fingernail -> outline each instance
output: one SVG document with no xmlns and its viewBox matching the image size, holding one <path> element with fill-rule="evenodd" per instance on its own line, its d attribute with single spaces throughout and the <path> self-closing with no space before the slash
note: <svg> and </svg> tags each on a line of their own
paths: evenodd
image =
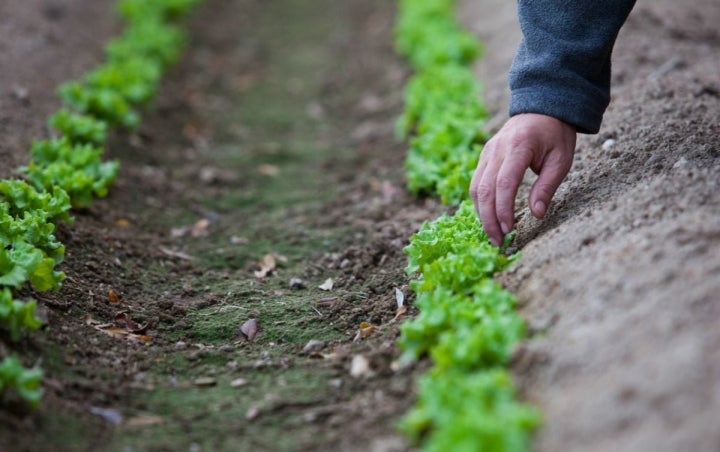
<svg viewBox="0 0 720 452">
<path fill-rule="evenodd" d="M 534 205 L 536 213 L 541 217 L 545 214 L 547 208 L 546 204 L 542 201 L 537 201 Z"/>
<path fill-rule="evenodd" d="M 510 228 L 505 223 L 501 223 L 501 229 L 503 233 L 504 234 L 508 234 L 510 232 Z"/>
</svg>

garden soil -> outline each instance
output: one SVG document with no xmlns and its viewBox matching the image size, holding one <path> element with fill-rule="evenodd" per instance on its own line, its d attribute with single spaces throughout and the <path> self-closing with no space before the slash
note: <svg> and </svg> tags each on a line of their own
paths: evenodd
<svg viewBox="0 0 720 452">
<path fill-rule="evenodd" d="M 516 244 L 524 255 L 517 266 L 499 279 L 522 300 L 522 312 L 536 333 L 516 354 L 513 369 L 528 401 L 539 406 L 546 420 L 535 440 L 536 451 L 720 451 L 720 195 L 720 3 L 710 0 L 683 2 L 640 0 L 619 36 L 614 52 L 612 100 L 599 135 L 580 137 L 572 171 L 554 199 L 554 205 L 543 222 L 532 218 L 526 206 L 527 184 L 517 209 L 518 233 Z M 488 107 L 501 119 L 490 122 L 490 128 L 501 124 L 507 110 L 506 74 L 520 36 L 514 2 L 466 0 L 462 8 L 463 21 L 486 42 L 486 55 L 477 66 L 479 77 L 486 81 Z"/>
<path fill-rule="evenodd" d="M 0 352 L 18 352 L 26 364 L 40 363 L 45 371 L 43 406 L 32 412 L 7 393 L 0 414 L 0 450 L 406 450 L 394 424 L 413 402 L 415 380 L 428 364 L 398 368 L 398 323 L 413 313 L 402 248 L 421 223 L 445 211 L 435 200 L 411 198 L 403 189 L 404 145 L 394 139 L 393 122 L 402 107 L 401 94 L 408 71 L 392 52 L 392 2 L 341 0 L 208 0 L 189 21 L 191 40 L 185 57 L 171 72 L 139 131 L 115 133 L 107 154 L 122 161 L 121 175 L 108 197 L 75 214 L 74 225 L 60 225 L 58 235 L 67 246 L 66 280 L 60 293 L 22 295 L 38 299 L 48 325 L 16 345 L 1 337 Z M 581 137 L 573 170 L 544 221 L 531 220 L 523 202 L 517 206 L 519 265 L 498 278 L 519 296 L 533 335 L 514 355 L 512 368 L 524 398 L 540 407 L 546 419 L 535 440 L 536 450 L 718 450 L 720 403 L 720 195 L 718 191 L 720 116 L 718 5 L 710 0 L 683 3 L 640 1 L 620 36 L 615 55 L 613 99 L 600 135 Z M 0 174 L 5 178 L 26 161 L 29 142 L 50 136 L 44 121 L 59 105 L 54 92 L 58 83 L 76 78 L 102 60 L 102 43 L 119 30 L 110 1 L 31 0 L 0 4 Z M 497 128 L 506 117 L 506 72 L 519 36 L 511 1 L 465 1 L 460 16 L 486 42 L 486 55 L 477 68 L 493 118 L 486 127 Z M 127 317 L 148 328 L 134 335 L 114 319 Z M 398 316 L 398 292 L 410 310 Z"/>
</svg>

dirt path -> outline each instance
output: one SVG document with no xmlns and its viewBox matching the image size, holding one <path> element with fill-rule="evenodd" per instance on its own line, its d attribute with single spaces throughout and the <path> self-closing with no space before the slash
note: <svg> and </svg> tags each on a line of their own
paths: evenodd
<svg viewBox="0 0 720 452">
<path fill-rule="evenodd" d="M 720 446 L 720 431 L 717 420 L 720 415 L 720 276 L 720 81 L 720 36 L 716 25 L 720 19 L 720 4 L 709 0 L 689 3 L 640 0 L 619 37 L 614 56 L 613 99 L 599 135 L 580 138 L 573 170 L 556 197 L 555 207 L 542 223 L 529 217 L 525 202 L 518 207 L 519 231 L 517 241 L 524 255 L 517 267 L 501 279 L 524 303 L 523 312 L 538 335 L 517 353 L 514 370 L 529 400 L 538 404 L 545 416 L 545 425 L 536 437 L 536 451 L 580 450 L 587 451 L 716 451 Z M 505 1 L 467 1 L 463 5 L 463 18 L 488 44 L 488 58 L 480 62 L 477 73 L 488 81 L 486 97 L 499 118 L 493 125 L 500 126 L 507 108 L 507 89 L 503 81 L 519 36 L 514 7 Z"/>
<path fill-rule="evenodd" d="M 397 332 L 395 288 L 406 291 L 402 247 L 424 219 L 435 217 L 441 209 L 435 202 L 412 200 L 402 189 L 404 147 L 393 138 L 393 122 L 399 111 L 404 72 L 391 49 L 392 5 L 382 1 L 295 1 L 209 0 L 193 18 L 190 29 L 193 42 L 183 62 L 171 74 L 154 108 L 137 134 L 115 136 L 108 152 L 123 162 L 122 174 L 110 196 L 77 215 L 76 224 L 60 232 L 68 248 L 64 269 L 69 276 L 61 292 L 40 298 L 48 312 L 50 329 L 29 339 L 27 352 L 41 358 L 46 372 L 44 406 L 36 413 L 2 413 L 2 421 L 20 433 L 0 433 L 0 446 L 14 450 L 392 450 L 405 448 L 394 427 L 395 420 L 409 408 L 417 369 L 392 370 Z M 114 337 L 98 330 L 122 311 L 139 323 L 149 322 L 152 342 Z M 254 341 L 247 341 L 239 330 L 251 318 L 260 326 Z M 353 341 L 362 321 L 378 328 L 368 339 Z M 277 266 L 259 278 L 260 260 L 272 254 Z M 317 288 L 331 278 L 332 290 Z M 120 302 L 108 296 L 110 290 L 120 295 Z"/>
</svg>

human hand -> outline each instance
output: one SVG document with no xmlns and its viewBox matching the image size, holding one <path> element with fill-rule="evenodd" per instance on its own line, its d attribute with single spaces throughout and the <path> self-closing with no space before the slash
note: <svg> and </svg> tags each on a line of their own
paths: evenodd
<svg viewBox="0 0 720 452">
<path fill-rule="evenodd" d="M 576 131 L 574 126 L 552 117 L 539 114 L 527 113 L 511 117 L 494 137 L 485 144 L 470 186 L 470 194 L 483 226 L 493 245 L 500 246 L 505 234 L 511 231 L 514 225 L 514 204 L 519 186 L 528 167 L 539 175 L 531 188 L 529 199 L 530 210 L 536 218 L 543 218 L 549 204 L 558 187 L 569 171 L 572 163 L 576 141 Z"/>
</svg>

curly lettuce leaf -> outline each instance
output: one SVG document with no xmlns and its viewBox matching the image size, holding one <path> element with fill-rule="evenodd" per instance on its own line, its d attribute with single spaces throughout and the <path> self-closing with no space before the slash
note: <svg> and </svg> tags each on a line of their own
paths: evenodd
<svg viewBox="0 0 720 452">
<path fill-rule="evenodd" d="M 101 162 L 102 149 L 87 145 L 73 145 L 65 138 L 55 140 L 34 142 L 31 151 L 33 159 L 24 170 L 35 187 L 48 190 L 57 186 L 69 194 L 72 206 L 83 207 L 89 206 L 94 197 L 103 197 L 107 195 L 108 189 L 116 177 L 119 167 L 118 161 Z"/>
<path fill-rule="evenodd" d="M 81 82 L 68 82 L 59 87 L 58 94 L 64 103 L 81 113 L 95 117 L 112 125 L 120 125 L 129 129 L 135 129 L 139 124 L 140 119 L 138 114 L 121 94 L 112 89 L 92 87 Z"/>
<path fill-rule="evenodd" d="M 541 423 L 539 412 L 533 407 L 521 403 L 516 400 L 516 390 L 508 373 L 503 370 L 495 369 L 472 373 L 432 371 L 419 380 L 418 403 L 401 421 L 400 428 L 416 441 L 424 438 L 423 450 L 430 452 L 475 452 L 479 451 L 514 452 L 528 450 L 531 434 Z"/>
<path fill-rule="evenodd" d="M 21 287 L 28 279 L 37 291 L 58 290 L 66 274 L 55 271 L 55 260 L 47 256 L 39 249 L 24 241 L 15 241 L 10 248 L 0 248 L 0 285 L 17 288 Z"/>
<path fill-rule="evenodd" d="M 5 358 L 0 365 L 0 395 L 10 389 L 15 390 L 31 407 L 36 408 L 39 406 L 43 392 L 41 385 L 43 373 L 41 369 L 36 367 L 31 369 L 25 368 L 17 357 L 11 356 Z"/>
<path fill-rule="evenodd" d="M 36 302 L 32 300 L 25 302 L 14 299 L 11 292 L 8 288 L 4 288 L 0 293 L 0 323 L 4 324 L 9 330 L 11 338 L 14 342 L 19 340 L 23 329 L 32 330 L 36 330 L 42 326 L 42 321 L 35 317 Z"/>
<path fill-rule="evenodd" d="M 22 217 L 16 218 L 9 214 L 9 208 L 7 203 L 0 201 L 0 244 L 5 247 L 19 240 L 26 242 L 41 250 L 47 256 L 52 257 L 55 263 L 60 263 L 64 257 L 65 249 L 64 245 L 58 241 L 54 234 L 55 225 L 41 215 L 31 211 L 25 211 Z"/>
<path fill-rule="evenodd" d="M 67 193 L 58 187 L 51 187 L 51 189 L 39 191 L 33 186 L 21 180 L 2 180 L 0 183 L 0 198 L 6 200 L 9 214 L 16 218 L 22 217 L 25 213 L 30 213 L 35 216 L 46 219 L 51 222 L 56 223 L 61 220 L 71 224 L 72 219 L 69 213 L 71 207 L 70 198 Z"/>
</svg>

